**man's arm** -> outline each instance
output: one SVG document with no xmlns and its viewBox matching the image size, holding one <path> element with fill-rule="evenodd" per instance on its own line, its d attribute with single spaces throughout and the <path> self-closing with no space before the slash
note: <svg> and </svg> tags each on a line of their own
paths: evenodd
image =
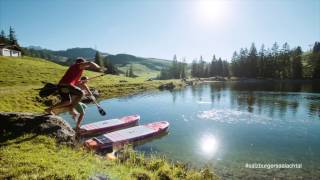
<svg viewBox="0 0 320 180">
<path fill-rule="evenodd" d="M 84 89 L 88 92 L 88 96 L 92 96 L 93 95 L 92 92 L 91 92 L 89 87 L 85 84 L 83 84 Z"/>
<path fill-rule="evenodd" d="M 85 69 L 90 68 L 94 70 L 98 70 L 97 71 L 102 69 L 99 65 L 93 62 L 83 62 L 85 63 L 81 63 L 80 66 L 81 69 Z"/>
</svg>

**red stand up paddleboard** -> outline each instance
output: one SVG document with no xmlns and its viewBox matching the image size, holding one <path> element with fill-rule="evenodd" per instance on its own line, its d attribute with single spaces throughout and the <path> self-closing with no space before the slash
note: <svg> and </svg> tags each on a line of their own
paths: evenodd
<svg viewBox="0 0 320 180">
<path fill-rule="evenodd" d="M 131 115 L 129 116 L 125 116 L 119 119 L 112 119 L 100 121 L 93 123 L 82 125 L 80 128 L 80 134 L 83 135 L 94 134 L 99 133 L 103 133 L 118 130 L 124 128 L 130 127 L 136 125 L 139 120 L 140 120 L 140 116 L 138 115 Z"/>
<path fill-rule="evenodd" d="M 169 126 L 169 122 L 165 121 L 159 121 L 161 122 L 156 122 L 145 125 L 142 125 L 120 130 L 113 132 L 104 134 L 100 136 L 96 137 L 90 139 L 85 141 L 85 146 L 89 148 L 89 149 L 98 150 L 100 149 L 112 147 L 114 145 L 130 143 L 137 141 L 142 140 L 158 135 L 167 130 Z"/>
</svg>

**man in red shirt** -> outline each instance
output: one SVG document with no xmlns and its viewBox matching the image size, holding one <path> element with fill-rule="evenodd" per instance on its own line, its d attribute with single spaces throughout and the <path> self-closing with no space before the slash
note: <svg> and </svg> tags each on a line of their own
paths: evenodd
<svg viewBox="0 0 320 180">
<path fill-rule="evenodd" d="M 74 108 L 78 103 L 81 99 L 84 94 L 82 90 L 78 87 L 76 85 L 79 81 L 82 74 L 84 70 L 89 68 L 92 69 L 99 70 L 103 71 L 104 69 L 100 67 L 100 66 L 93 62 L 87 61 L 83 58 L 77 58 L 74 64 L 71 65 L 62 78 L 59 82 L 58 85 L 59 93 L 61 97 L 61 102 L 45 110 L 46 112 L 54 115 L 53 109 L 58 108 L 66 107 L 70 105 Z"/>
</svg>

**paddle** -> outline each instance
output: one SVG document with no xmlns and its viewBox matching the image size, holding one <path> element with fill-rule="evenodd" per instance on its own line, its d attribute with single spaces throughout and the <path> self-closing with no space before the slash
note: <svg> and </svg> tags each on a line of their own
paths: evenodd
<svg viewBox="0 0 320 180">
<path fill-rule="evenodd" d="M 90 96 L 90 97 L 92 100 L 96 105 L 100 114 L 100 115 L 105 116 L 106 114 L 105 110 L 101 108 L 101 106 L 96 102 L 96 98 L 94 96 Z"/>
</svg>

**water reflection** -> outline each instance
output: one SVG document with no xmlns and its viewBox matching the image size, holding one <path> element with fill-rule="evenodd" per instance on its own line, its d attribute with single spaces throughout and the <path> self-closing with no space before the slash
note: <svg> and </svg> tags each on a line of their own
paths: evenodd
<svg viewBox="0 0 320 180">
<path fill-rule="evenodd" d="M 206 84 L 199 86 L 194 86 L 189 89 L 193 98 L 196 99 L 197 104 L 211 104 L 212 106 L 216 106 L 220 104 L 228 105 L 240 111 L 246 111 L 251 113 L 255 113 L 267 115 L 272 118 L 276 118 L 285 119 L 289 112 L 291 116 L 295 117 L 300 106 L 301 108 L 309 107 L 309 115 L 313 116 L 316 115 L 320 116 L 320 95 L 313 92 L 320 92 L 320 83 L 313 82 L 301 83 L 262 82 L 249 83 L 239 82 L 215 82 L 217 83 Z M 174 102 L 177 97 L 176 92 L 172 92 Z M 303 90 L 303 94 L 299 92 Z M 301 107 L 300 104 L 304 104 Z M 184 98 L 185 94 L 183 94 Z"/>
</svg>

